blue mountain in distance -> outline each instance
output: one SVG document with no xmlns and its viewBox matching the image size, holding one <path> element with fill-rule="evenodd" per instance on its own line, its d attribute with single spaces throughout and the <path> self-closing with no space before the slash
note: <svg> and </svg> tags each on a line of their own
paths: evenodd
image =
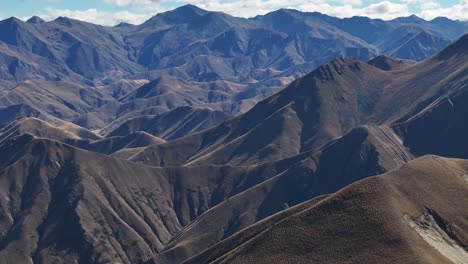
<svg viewBox="0 0 468 264">
<path fill-rule="evenodd" d="M 210 12 L 191 5 L 186 5 L 171 11 L 159 14 L 138 26 L 123 24 L 113 27 L 105 27 L 62 17 L 50 22 L 34 17 L 25 22 L 12 18 L 0 22 L 1 36 L 0 61 L 9 66 L 0 68 L 1 86 L 8 89 L 27 79 L 55 81 L 60 80 L 95 86 L 103 85 L 123 79 L 145 79 L 152 80 L 167 74 L 186 80 L 205 80 L 203 76 L 212 75 L 219 79 L 241 84 L 257 82 L 260 90 L 283 85 L 290 81 L 337 57 L 345 57 L 367 60 L 381 54 L 404 59 L 419 61 L 432 55 L 467 32 L 467 23 L 441 18 L 428 21 L 413 16 L 386 21 L 361 17 L 340 19 L 315 12 L 309 13 L 283 9 L 249 19 L 239 18 L 219 12 Z M 421 45 L 427 48 L 417 52 L 413 48 Z M 47 67 L 38 67 L 46 63 Z"/>
<path fill-rule="evenodd" d="M 183 106 L 201 106 L 224 112 L 228 115 L 237 115 L 248 110 L 259 101 L 276 92 L 295 79 L 336 58 L 352 58 L 367 61 L 381 54 L 407 61 L 420 61 L 434 54 L 448 45 L 468 30 L 467 23 L 443 18 L 427 21 L 414 16 L 387 21 L 364 17 L 338 18 L 315 12 L 311 13 L 288 9 L 282 9 L 249 19 L 234 17 L 221 12 L 210 12 L 191 5 L 186 5 L 170 11 L 156 15 L 140 25 L 120 24 L 114 27 L 105 27 L 64 17 L 47 22 L 35 16 L 26 22 L 13 18 L 0 21 L 0 78 L 0 95 L 11 93 L 11 89 L 28 80 L 40 82 L 46 87 L 58 81 L 96 89 L 111 97 L 103 112 L 93 108 L 81 115 L 72 115 L 66 120 L 93 129 L 101 129 L 109 125 L 113 127 L 120 124 L 110 122 L 138 116 L 142 113 L 154 115 Z M 125 99 L 127 93 L 150 81 L 154 81 L 152 97 Z M 26 103 L 30 113 L 42 112 L 41 116 L 62 117 L 53 107 L 41 107 Z M 4 103 L 1 107 L 10 107 L 12 103 Z"/>
</svg>

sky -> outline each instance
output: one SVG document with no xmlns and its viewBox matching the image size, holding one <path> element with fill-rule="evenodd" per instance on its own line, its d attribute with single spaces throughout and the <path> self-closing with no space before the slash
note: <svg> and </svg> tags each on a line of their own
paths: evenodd
<svg viewBox="0 0 468 264">
<path fill-rule="evenodd" d="M 35 14 L 48 21 L 60 16 L 64 16 L 103 25 L 113 26 L 121 22 L 140 24 L 156 14 L 187 4 L 193 4 L 205 9 L 213 11 L 221 11 L 238 17 L 252 17 L 256 15 L 263 14 L 282 8 L 291 8 L 303 11 L 315 11 L 338 17 L 365 16 L 389 20 L 398 17 L 407 16 L 414 14 L 427 20 L 440 16 L 444 16 L 453 19 L 468 20 L 468 0 L 352 0 L 195 0 L 191 1 L 179 0 L 0 0 L 0 20 L 13 16 L 26 20 Z"/>
</svg>

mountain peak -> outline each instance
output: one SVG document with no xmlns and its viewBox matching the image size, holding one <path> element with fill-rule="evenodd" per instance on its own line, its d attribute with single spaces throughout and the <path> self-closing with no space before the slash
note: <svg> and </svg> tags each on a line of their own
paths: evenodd
<svg viewBox="0 0 468 264">
<path fill-rule="evenodd" d="M 16 24 L 23 24 L 24 22 L 16 17 L 11 17 L 9 18 L 8 18 L 4 20 L 0 21 L 0 23 Z"/>
<path fill-rule="evenodd" d="M 210 13 L 210 11 L 205 10 L 191 4 L 187 4 L 179 7 L 173 10 L 165 12 L 156 16 L 157 17 L 161 16 L 167 19 L 179 21 L 177 20 L 181 20 L 189 22 L 194 18 L 202 16 L 208 13 Z"/>
<path fill-rule="evenodd" d="M 124 22 L 122 22 L 118 24 L 114 27 L 124 28 L 128 27 L 132 27 L 136 25 L 130 23 Z"/>
<path fill-rule="evenodd" d="M 421 18 L 414 14 L 411 15 L 406 17 L 399 17 L 392 20 L 391 20 L 392 22 L 405 23 L 417 23 L 428 22 L 422 18 Z"/>
<path fill-rule="evenodd" d="M 400 69 L 404 67 L 409 65 L 409 63 L 402 60 L 397 59 L 383 55 L 379 55 L 373 59 L 368 62 L 368 64 L 385 71 Z"/>
<path fill-rule="evenodd" d="M 362 62 L 358 60 L 349 58 L 337 58 L 330 61 L 330 62 L 319 67 L 306 76 L 315 77 L 319 78 L 323 81 L 331 80 L 335 80 L 337 76 L 342 75 L 348 70 L 359 71 L 361 67 Z"/>
<path fill-rule="evenodd" d="M 181 6 L 173 10 L 162 13 L 160 13 L 143 23 L 144 26 L 152 25 L 156 25 L 162 22 L 172 24 L 189 23 L 199 17 L 209 13 L 209 11 L 204 10 L 194 5 L 188 4 L 187 5 Z"/>
<path fill-rule="evenodd" d="M 69 27 L 73 26 L 72 25 L 72 19 L 71 19 L 67 17 L 59 16 L 61 17 L 57 17 L 54 21 L 55 22 L 62 25 Z"/>
<path fill-rule="evenodd" d="M 292 9 L 282 8 L 275 11 L 270 12 L 262 16 L 260 15 L 256 17 L 282 17 L 280 18 L 287 17 L 293 17 L 298 14 L 300 14 L 300 12 L 296 10 Z"/>
<path fill-rule="evenodd" d="M 202 13 L 206 13 L 209 11 L 200 8 L 195 5 L 191 4 L 188 4 L 181 6 L 173 10 L 173 11 L 182 12 L 191 12 Z"/>
<path fill-rule="evenodd" d="M 12 17 L 5 20 L 1 21 L 0 22 L 0 42 L 4 42 L 9 44 L 16 45 L 22 41 L 24 41 L 25 40 L 21 38 L 24 38 L 27 33 L 30 28 L 21 20 L 15 17 Z"/>
<path fill-rule="evenodd" d="M 446 17 L 437 17 L 433 19 L 432 18 L 431 22 L 454 22 L 454 21 Z"/>
<path fill-rule="evenodd" d="M 35 24 L 39 24 L 46 23 L 44 22 L 46 21 L 41 18 L 37 16 L 33 16 L 25 22 L 28 22 L 26 23 Z"/>
</svg>

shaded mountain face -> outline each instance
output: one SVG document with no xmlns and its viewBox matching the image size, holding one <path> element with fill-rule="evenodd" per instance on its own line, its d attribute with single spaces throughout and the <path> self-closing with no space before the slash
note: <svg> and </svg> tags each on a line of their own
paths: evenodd
<svg viewBox="0 0 468 264">
<path fill-rule="evenodd" d="M 375 67 L 385 71 L 396 70 L 401 69 L 415 63 L 412 61 L 408 61 L 395 59 L 384 55 L 380 55 L 369 61 L 367 62 L 371 65 L 375 66 Z"/>
<path fill-rule="evenodd" d="M 427 57 L 428 53 L 430 55 L 434 54 L 450 44 L 449 40 L 434 36 L 424 31 L 416 34 L 411 33 L 404 37 L 405 39 L 400 46 L 394 49 L 387 51 L 390 55 L 397 58 L 413 60 L 419 61 Z"/>
</svg>

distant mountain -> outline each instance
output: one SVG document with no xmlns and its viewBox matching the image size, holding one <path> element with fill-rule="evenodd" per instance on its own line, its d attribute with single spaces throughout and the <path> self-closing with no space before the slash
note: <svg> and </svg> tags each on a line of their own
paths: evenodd
<svg viewBox="0 0 468 264">
<path fill-rule="evenodd" d="M 133 133 L 129 133 L 124 136 L 102 137 L 88 130 L 68 122 L 63 122 L 56 126 L 36 118 L 23 118 L 4 126 L 0 130 L 0 142 L 7 141 L 15 137 L 27 134 L 37 137 L 49 139 L 67 144 L 84 149 L 109 155 L 124 149 L 139 148 L 164 143 L 165 141 L 142 131 L 138 131 Z"/>
<path fill-rule="evenodd" d="M 34 109 L 33 113 L 40 113 L 39 117 L 47 115 L 49 120 L 56 118 L 67 121 L 71 121 L 83 114 L 94 111 L 105 105 L 113 100 L 113 98 L 95 89 L 67 82 L 26 81 L 15 87 L 4 95 L 0 97 L 0 106 L 5 107 L 11 107 L 17 105 L 27 105 L 27 108 Z M 28 117 L 28 111 L 24 114 Z"/>
<path fill-rule="evenodd" d="M 221 80 L 243 88 L 220 98 L 224 103 L 216 109 L 233 114 L 245 112 L 258 101 L 268 96 L 293 80 L 338 57 L 359 59 L 365 61 L 382 54 L 402 59 L 420 61 L 436 53 L 468 31 L 467 23 L 441 18 L 428 21 L 415 17 L 403 18 L 388 21 L 358 17 L 341 19 L 318 13 L 306 13 L 295 10 L 283 9 L 249 19 L 233 17 L 220 12 L 210 12 L 191 5 L 188 5 L 157 15 L 140 25 L 121 25 L 114 27 L 105 27 L 63 17 L 46 23 L 38 17 L 34 17 L 25 22 L 15 18 L 0 21 L 0 65 L 1 93 L 26 80 L 53 81 L 60 80 L 93 87 L 112 87 L 102 89 L 116 98 L 124 97 L 130 90 L 115 91 L 115 87 L 123 80 L 154 80 L 167 75 L 186 81 L 211 84 L 213 93 L 224 88 Z M 158 102 L 150 101 L 154 107 Z"/>
<path fill-rule="evenodd" d="M 124 136 L 139 131 L 144 131 L 169 141 L 198 132 L 202 131 L 215 126 L 227 120 L 230 116 L 220 111 L 214 111 L 208 108 L 179 107 L 173 110 L 154 116 L 143 116 L 130 119 L 108 133 L 107 136 Z"/>
<path fill-rule="evenodd" d="M 390 71 L 381 69 L 365 62 L 349 59 L 338 59 L 320 67 L 309 74 L 297 80 L 278 93 L 262 101 L 245 114 L 237 117 L 207 131 L 174 141 L 148 148 L 134 156 L 132 160 L 157 165 L 161 162 L 174 165 L 217 164 L 253 164 L 287 158 L 309 150 L 315 150 L 333 140 L 344 135 L 357 126 L 368 124 L 386 125 L 404 122 L 426 108 L 431 108 L 435 102 L 454 96 L 466 88 L 467 50 L 462 48 L 466 43 L 466 35 L 437 55 L 419 63 Z M 172 151 L 184 154 L 175 156 L 171 154 Z"/>
<path fill-rule="evenodd" d="M 447 46 L 451 43 L 449 40 L 440 37 L 434 36 L 424 31 L 417 34 L 410 33 L 405 37 L 400 46 L 388 50 L 385 52 L 394 57 L 404 59 L 414 60 L 418 61 L 422 60 L 430 55 L 434 54 Z"/>
</svg>

